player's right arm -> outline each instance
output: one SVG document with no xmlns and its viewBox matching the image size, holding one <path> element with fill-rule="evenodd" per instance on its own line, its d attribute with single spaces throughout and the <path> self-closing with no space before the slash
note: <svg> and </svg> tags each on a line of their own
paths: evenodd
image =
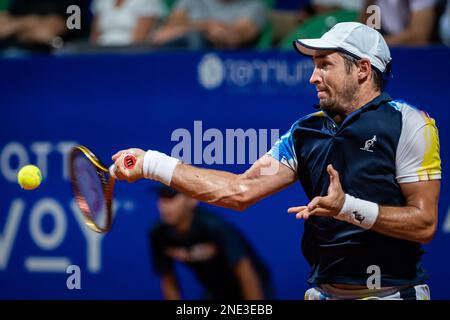
<svg viewBox="0 0 450 320">
<path fill-rule="evenodd" d="M 253 204 L 266 197 L 283 189 L 296 181 L 296 175 L 294 171 L 286 166 L 281 164 L 270 155 L 264 155 L 251 166 L 247 171 L 242 174 L 235 174 L 223 171 L 211 170 L 199 168 L 181 163 L 177 165 L 171 183 L 171 187 L 181 191 L 201 201 L 220 206 L 241 211 Z"/>
<path fill-rule="evenodd" d="M 194 198 L 207 203 L 240 211 L 244 210 L 249 206 L 270 195 L 277 192 L 297 181 L 297 158 L 291 129 L 277 141 L 268 153 L 256 161 L 248 170 L 241 174 L 236 174 L 224 171 L 205 169 L 182 163 L 177 159 L 156 151 L 146 151 L 134 148 L 120 151 L 113 155 L 112 159 L 115 163 L 110 170 L 112 176 L 120 180 L 126 180 L 130 183 L 142 178 L 146 178 L 159 181 Z M 127 154 L 133 154 L 136 158 L 136 165 L 132 168 L 125 168 L 124 160 Z"/>
<path fill-rule="evenodd" d="M 117 152 L 112 158 L 115 163 L 111 170 L 111 175 L 117 179 L 132 182 L 143 178 L 147 178 L 160 181 L 198 200 L 219 206 L 241 211 L 258 201 L 285 188 L 296 181 L 296 175 L 295 171 L 272 156 L 267 154 L 259 159 L 245 172 L 241 174 L 235 174 L 224 171 L 205 169 L 182 163 L 176 159 L 155 151 L 146 151 L 139 149 L 133 148 Z M 136 158 L 136 164 L 133 169 L 125 168 L 123 159 L 128 154 L 133 154 Z"/>
</svg>

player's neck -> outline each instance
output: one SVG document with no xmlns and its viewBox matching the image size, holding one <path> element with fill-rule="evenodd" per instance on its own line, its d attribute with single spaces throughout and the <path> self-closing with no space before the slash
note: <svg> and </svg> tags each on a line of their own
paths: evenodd
<svg viewBox="0 0 450 320">
<path fill-rule="evenodd" d="M 350 114 L 351 113 L 361 108 L 377 97 L 381 94 L 381 92 L 377 90 L 373 90 L 372 88 L 369 90 L 360 90 L 358 94 L 354 96 L 354 98 L 342 108 L 344 110 L 338 115 L 343 118 L 344 118 Z"/>
<path fill-rule="evenodd" d="M 362 90 L 350 101 L 342 106 L 342 111 L 338 113 L 331 115 L 334 121 L 339 124 L 350 114 L 355 111 L 361 108 L 377 97 L 382 93 L 376 90 L 370 89 L 372 90 Z"/>
<path fill-rule="evenodd" d="M 367 104 L 381 94 L 382 93 L 378 90 L 374 90 L 372 86 L 368 87 L 364 87 L 360 90 L 358 95 L 356 95 L 354 100 L 352 102 L 352 106 L 351 111 L 347 113 L 347 115 L 352 112 L 361 108 Z"/>
</svg>

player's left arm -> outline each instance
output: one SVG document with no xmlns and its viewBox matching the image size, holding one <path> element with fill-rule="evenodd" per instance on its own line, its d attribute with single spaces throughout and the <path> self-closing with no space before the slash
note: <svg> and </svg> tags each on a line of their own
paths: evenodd
<svg viewBox="0 0 450 320">
<path fill-rule="evenodd" d="M 289 208 L 287 212 L 296 213 L 297 218 L 307 218 L 312 215 L 330 216 L 389 236 L 422 243 L 430 242 L 436 230 L 437 220 L 438 201 L 440 189 L 441 167 L 438 132 L 434 120 L 425 113 L 403 105 L 402 110 L 403 122 L 402 133 L 398 144 L 396 158 L 396 177 L 406 201 L 405 206 L 397 207 L 375 203 L 354 197 L 345 193 L 341 186 L 338 172 L 330 164 L 327 168 L 330 180 L 327 196 L 316 197 L 306 206 Z"/>
<path fill-rule="evenodd" d="M 358 199 L 358 201 L 363 201 L 362 209 L 355 213 L 361 214 L 361 219 L 369 219 L 369 216 L 364 216 L 364 208 L 368 211 L 373 209 L 377 211 L 374 223 L 369 229 L 389 236 L 422 243 L 427 243 L 431 241 L 436 230 L 437 220 L 437 210 L 440 187 L 440 180 L 432 180 L 430 181 L 425 181 L 406 183 L 401 184 L 401 189 L 406 199 L 406 205 L 401 207 L 384 206 Z M 341 186 L 339 178 L 339 174 L 330 164 L 327 169 L 330 176 L 330 184 L 327 195 L 322 197 L 315 197 L 307 206 L 293 207 L 288 209 L 288 213 L 296 213 L 296 217 L 306 219 L 312 215 L 336 217 L 343 211 L 344 204 L 346 200 L 346 195 Z M 358 225 L 357 219 L 350 222 Z"/>
</svg>

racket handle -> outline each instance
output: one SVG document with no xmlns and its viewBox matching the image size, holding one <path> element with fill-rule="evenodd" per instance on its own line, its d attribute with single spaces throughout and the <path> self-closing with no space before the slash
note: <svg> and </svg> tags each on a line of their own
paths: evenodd
<svg viewBox="0 0 450 320">
<path fill-rule="evenodd" d="M 137 161 L 136 157 L 132 154 L 125 154 L 122 159 L 124 168 L 130 170 L 134 168 L 137 162 Z M 109 172 L 112 178 L 117 179 L 117 177 L 115 174 L 115 164 L 112 164 L 109 168 Z"/>
</svg>

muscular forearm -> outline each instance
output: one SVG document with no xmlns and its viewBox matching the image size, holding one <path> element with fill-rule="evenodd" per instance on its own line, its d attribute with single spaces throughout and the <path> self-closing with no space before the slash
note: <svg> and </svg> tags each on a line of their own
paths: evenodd
<svg viewBox="0 0 450 320">
<path fill-rule="evenodd" d="M 171 187 L 179 190 L 201 201 L 220 206 L 237 210 L 243 210 L 246 206 L 248 194 L 246 195 L 251 184 L 240 175 L 233 174 L 228 172 L 213 170 L 199 168 L 184 164 L 179 164 L 176 168 L 171 183 Z"/>
<path fill-rule="evenodd" d="M 265 155 L 256 161 L 247 171 L 242 174 L 238 175 L 232 173 L 221 171 L 203 169 L 183 164 L 178 164 L 173 174 L 170 186 L 183 192 L 201 201 L 216 205 L 241 211 L 256 202 L 268 196 L 281 190 L 296 181 L 296 176 L 294 171 L 283 165 L 279 165 L 278 161 L 267 155 Z"/>
<path fill-rule="evenodd" d="M 153 150 L 146 151 L 135 148 L 121 150 L 111 157 L 115 164 L 110 167 L 110 173 L 115 179 L 133 182 L 145 178 L 159 181 L 188 195 L 201 201 L 237 210 L 243 210 L 250 205 L 272 194 L 281 190 L 296 181 L 296 173 L 289 167 L 282 165 L 271 156 L 266 155 L 257 160 L 245 173 L 239 175 L 222 171 L 204 169 L 181 163 L 178 159 Z M 137 160 L 132 168 L 126 168 L 125 159 L 130 154 Z"/>
</svg>

